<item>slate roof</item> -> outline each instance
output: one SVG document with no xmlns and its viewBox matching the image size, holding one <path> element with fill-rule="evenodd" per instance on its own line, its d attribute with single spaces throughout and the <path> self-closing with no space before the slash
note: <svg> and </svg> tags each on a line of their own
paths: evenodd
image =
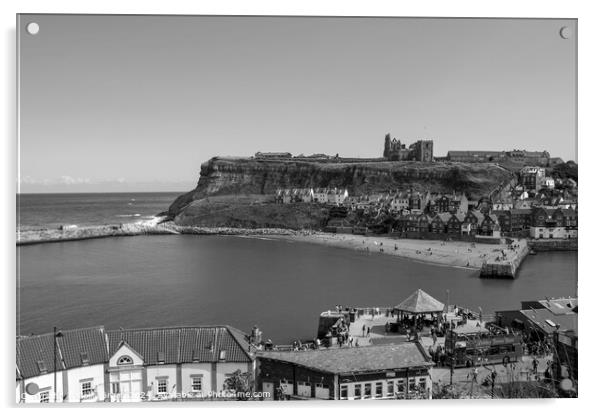
<svg viewBox="0 0 602 416">
<path fill-rule="evenodd" d="M 139 354 L 143 357 L 145 365 L 203 362 L 251 362 L 253 350 L 243 332 L 228 326 L 212 326 L 111 330 L 106 332 L 103 326 L 90 328 L 67 330 L 61 330 L 62 337 L 57 337 L 57 371 L 89 365 L 106 363 L 124 341 Z M 16 340 L 16 355 L 17 375 L 25 379 L 53 372 L 54 354 L 53 333 L 40 335 L 28 336 L 19 336 Z M 225 356 L 220 360 L 220 351 L 225 351 Z"/>
<path fill-rule="evenodd" d="M 57 370 L 68 369 L 85 365 L 93 365 L 108 362 L 108 354 L 103 327 L 88 328 L 60 331 L 63 336 L 57 337 L 56 352 Z M 51 373 L 54 368 L 54 354 L 53 333 L 41 335 L 29 336 L 20 336 L 16 338 L 17 356 L 17 367 L 22 377 L 27 378 L 33 377 L 46 373 Z M 46 371 L 42 371 L 44 367 Z"/>
<path fill-rule="evenodd" d="M 16 362 L 20 375 L 24 378 L 34 377 L 45 373 L 41 369 L 37 362 L 46 369 L 48 373 L 53 372 L 53 356 L 54 352 L 53 339 L 53 334 L 46 334 L 37 336 L 17 337 L 16 344 Z M 65 368 L 59 358 L 60 355 L 57 352 L 57 370 L 61 370 Z"/>
<path fill-rule="evenodd" d="M 407 312 L 416 313 L 422 313 L 441 312 L 444 308 L 444 304 L 440 302 L 421 289 L 418 289 L 406 299 L 396 306 L 394 309 Z"/>
<path fill-rule="evenodd" d="M 403 342 L 405 343 L 360 347 L 354 347 L 318 350 L 284 352 L 272 351 L 261 351 L 257 353 L 258 360 L 267 359 L 295 364 L 324 373 L 339 374 L 364 373 L 405 368 L 429 366 L 433 365 L 421 345 L 415 342 Z"/>
<path fill-rule="evenodd" d="M 100 364 L 108 361 L 108 349 L 106 343 L 105 333 L 103 327 L 93 327 L 95 328 L 68 330 L 62 331 L 63 336 L 56 339 L 64 362 L 67 369 L 78 367 L 86 364 L 91 365 Z"/>
<path fill-rule="evenodd" d="M 225 361 L 232 362 L 248 362 L 253 361 L 249 354 L 249 345 L 243 333 L 233 328 L 226 326 L 206 326 L 204 327 L 187 327 L 136 329 L 107 331 L 109 343 L 109 355 L 113 355 L 119 347 L 122 340 L 143 357 L 145 365 L 170 364 L 200 362 L 219 362 L 220 351 L 225 351 Z"/>
</svg>

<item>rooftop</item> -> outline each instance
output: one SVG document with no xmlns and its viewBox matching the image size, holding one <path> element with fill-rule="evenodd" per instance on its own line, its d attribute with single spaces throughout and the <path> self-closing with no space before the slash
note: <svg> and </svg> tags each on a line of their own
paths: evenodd
<svg viewBox="0 0 602 416">
<path fill-rule="evenodd" d="M 107 363 L 124 341 L 144 358 L 144 365 L 202 362 L 251 362 L 252 358 L 249 351 L 249 344 L 245 334 L 237 329 L 227 326 L 206 326 L 112 330 L 106 331 L 102 325 L 98 327 L 60 331 L 56 344 L 57 370 Z M 17 372 L 25 379 L 54 371 L 54 354 L 53 333 L 40 335 L 18 336 L 16 342 L 16 356 Z"/>
<path fill-rule="evenodd" d="M 413 342 L 403 342 L 405 343 L 359 347 L 352 347 L 334 348 L 323 350 L 295 351 L 291 352 L 276 352 L 270 351 L 258 352 L 258 358 L 269 359 L 291 363 L 322 372 L 334 374 L 344 374 L 370 372 L 415 367 L 429 366 L 433 364 L 420 344 Z"/>
<path fill-rule="evenodd" d="M 541 300 L 537 301 L 547 310 L 556 315 L 560 315 L 571 314 L 575 313 L 574 309 L 578 306 L 578 299 L 573 297 L 569 297 L 565 298 L 554 298 Z"/>
<path fill-rule="evenodd" d="M 68 330 L 61 330 L 56 339 L 56 370 L 63 370 L 88 365 L 100 364 L 108 361 L 107 345 L 105 339 L 103 326 L 98 327 Z M 27 378 L 53 372 L 54 368 L 54 352 L 53 333 L 40 335 L 26 336 L 18 336 L 16 340 L 16 353 L 17 367 L 22 377 Z"/>
<path fill-rule="evenodd" d="M 417 313 L 425 313 L 442 312 L 445 305 L 421 289 L 419 289 L 395 307 L 394 309 L 406 312 Z"/>
<path fill-rule="evenodd" d="M 560 315 L 556 315 L 547 309 L 531 309 L 529 310 L 522 310 L 519 312 L 523 315 L 538 327 L 548 334 L 553 334 L 556 330 L 556 326 L 558 325 L 560 330 L 573 330 L 577 335 L 577 314 Z"/>
</svg>

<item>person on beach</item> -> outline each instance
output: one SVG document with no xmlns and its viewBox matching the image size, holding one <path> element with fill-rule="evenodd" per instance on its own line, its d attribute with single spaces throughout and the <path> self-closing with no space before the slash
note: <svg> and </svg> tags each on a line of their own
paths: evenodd
<svg viewBox="0 0 602 416">
<path fill-rule="evenodd" d="M 362 335 L 364 338 L 366 329 L 365 323 L 362 327 Z"/>
<path fill-rule="evenodd" d="M 368 327 L 367 330 L 367 337 L 370 337 L 370 327 Z"/>
</svg>

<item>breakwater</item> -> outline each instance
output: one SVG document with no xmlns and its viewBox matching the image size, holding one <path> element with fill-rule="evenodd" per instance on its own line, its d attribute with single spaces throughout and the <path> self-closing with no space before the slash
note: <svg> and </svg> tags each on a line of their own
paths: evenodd
<svg viewBox="0 0 602 416">
<path fill-rule="evenodd" d="M 16 246 L 46 243 L 85 240 L 113 237 L 121 237 L 147 235 L 189 234 L 206 235 L 259 236 L 273 235 L 286 236 L 311 233 L 310 232 L 276 228 L 264 228 L 252 229 L 228 227 L 205 227 L 183 226 L 176 225 L 170 221 L 160 223 L 137 223 L 110 225 L 56 229 L 44 229 L 23 231 L 17 232 Z"/>
<path fill-rule="evenodd" d="M 518 243 L 514 243 L 511 249 L 503 250 L 498 258 L 485 260 L 481 267 L 480 276 L 486 278 L 515 278 L 518 270 L 525 257 L 529 254 L 530 249 L 526 240 L 519 240 Z"/>
</svg>

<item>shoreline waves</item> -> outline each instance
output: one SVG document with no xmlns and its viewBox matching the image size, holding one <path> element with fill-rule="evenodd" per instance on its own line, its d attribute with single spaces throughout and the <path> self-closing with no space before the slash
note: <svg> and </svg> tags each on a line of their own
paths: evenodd
<svg viewBox="0 0 602 416">
<path fill-rule="evenodd" d="M 497 245 L 450 241 L 406 239 L 396 239 L 387 237 L 346 234 L 332 234 L 314 231 L 299 231 L 275 228 L 252 229 L 225 227 L 209 227 L 179 226 L 170 221 L 164 222 L 164 218 L 156 217 L 151 220 L 124 224 L 83 227 L 66 227 L 62 229 L 45 229 L 17 231 L 16 246 L 113 237 L 178 234 L 237 236 L 251 238 L 264 238 L 294 242 L 302 242 L 354 250 L 368 254 L 381 254 L 399 257 L 424 263 L 468 269 L 479 270 L 484 260 L 492 260 L 499 256 L 505 245 Z"/>
</svg>

